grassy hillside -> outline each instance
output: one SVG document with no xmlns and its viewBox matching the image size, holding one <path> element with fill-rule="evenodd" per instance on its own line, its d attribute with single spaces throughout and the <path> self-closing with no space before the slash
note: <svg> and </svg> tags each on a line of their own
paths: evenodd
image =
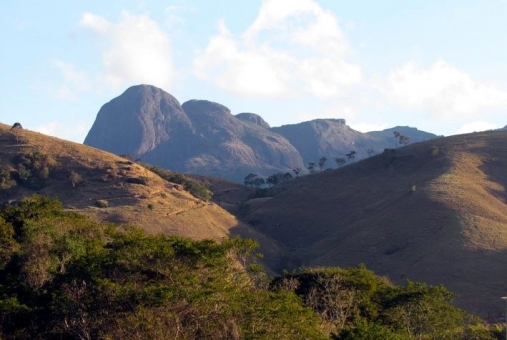
<svg viewBox="0 0 507 340">
<path fill-rule="evenodd" d="M 11 130 L 9 126 L 0 124 L 0 199 L 3 203 L 37 193 L 58 198 L 67 210 L 81 212 L 97 220 L 138 225 L 149 233 L 175 234 L 196 239 L 210 238 L 218 240 L 234 233 L 259 240 L 266 263 L 278 270 L 312 266 L 354 266 L 360 263 L 400 284 L 408 279 L 444 285 L 457 294 L 457 304 L 483 316 L 503 311 L 503 304 L 499 297 L 505 295 L 507 274 L 504 270 L 507 264 L 507 171 L 507 130 L 456 136 L 418 143 L 384 153 L 335 170 L 330 170 L 285 182 L 271 190 L 275 196 L 246 200 L 253 191 L 246 187 L 217 179 L 208 179 L 209 186 L 215 193 L 214 201 L 203 201 L 186 192 L 183 186 L 166 180 L 134 162 L 100 150 L 25 130 Z M 240 217 L 243 222 L 238 221 L 230 212 Z"/>
<path fill-rule="evenodd" d="M 259 268 L 255 254 L 255 242 L 236 237 L 225 238 L 220 242 L 209 240 L 194 241 L 180 236 L 148 235 L 140 229 L 105 223 L 97 223 L 80 214 L 63 210 L 58 200 L 32 194 L 18 202 L 0 207 L 0 339 L 267 339 L 324 339 L 347 340 L 372 339 L 462 339 L 491 340 L 501 338 L 503 328 L 499 325 L 485 326 L 482 320 L 452 306 L 452 294 L 443 287 L 412 282 L 399 287 L 361 266 L 349 268 L 310 268 L 269 279 Z"/>
<path fill-rule="evenodd" d="M 283 244 L 287 249 L 287 261 L 278 263 L 278 268 L 321 265 L 345 266 L 356 265 L 362 262 L 379 274 L 386 275 L 396 282 L 402 282 L 407 279 L 423 281 L 433 284 L 444 284 L 457 294 L 458 305 L 483 315 L 504 310 L 499 296 L 504 296 L 507 289 L 507 193 L 507 131 L 494 131 L 442 138 L 414 144 L 360 161 L 342 168 L 299 178 L 285 184 L 276 197 L 253 200 L 246 203 L 248 212 L 244 219 L 262 233 Z"/>
<path fill-rule="evenodd" d="M 0 124 L 0 169 L 2 176 L 0 195 L 0 203 L 19 199 L 34 193 L 55 197 L 62 201 L 65 208 L 86 214 L 97 220 L 137 225 L 149 233 L 158 233 L 173 234 L 198 239 L 209 238 L 219 240 L 231 234 L 238 234 L 263 239 L 247 226 L 241 223 L 232 215 L 215 203 L 201 200 L 184 190 L 182 185 L 168 182 L 144 167 L 131 161 L 101 150 L 22 129 L 11 130 L 10 126 Z M 278 246 L 265 238 L 264 243 L 268 254 L 276 256 Z M 72 183 L 72 175 L 78 179 Z M 14 185 L 8 189 L 9 183 Z"/>
</svg>

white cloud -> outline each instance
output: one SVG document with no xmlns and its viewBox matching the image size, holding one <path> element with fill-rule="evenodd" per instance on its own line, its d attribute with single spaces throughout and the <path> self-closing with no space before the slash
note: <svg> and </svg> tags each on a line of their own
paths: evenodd
<svg viewBox="0 0 507 340">
<path fill-rule="evenodd" d="M 484 114 L 484 110 L 493 109 L 507 109 L 507 93 L 498 89 L 493 85 L 482 84 L 472 79 L 469 74 L 441 60 L 426 69 L 421 69 L 415 63 L 411 62 L 402 67 L 391 72 L 386 83 L 379 86 L 380 90 L 392 100 L 401 104 L 406 107 L 423 109 L 436 118 L 458 118 L 479 113 Z"/>
<path fill-rule="evenodd" d="M 239 39 L 235 39 L 228 30 L 224 23 L 220 23 L 218 34 L 211 39 L 205 51 L 198 55 L 194 62 L 194 72 L 198 77 L 209 80 L 225 90 L 243 95 L 277 97 L 290 96 L 299 96 L 305 93 L 309 93 L 318 98 L 327 98 L 340 95 L 346 86 L 358 83 L 361 79 L 361 71 L 359 66 L 346 60 L 349 47 L 335 18 L 329 11 L 324 11 L 314 0 L 265 0 L 256 19 Z"/>
<path fill-rule="evenodd" d="M 490 130 L 499 128 L 498 126 L 489 122 L 484 121 L 480 120 L 481 121 L 476 121 L 469 123 L 466 124 L 459 128 L 456 134 L 461 134 L 475 132 Z"/>
<path fill-rule="evenodd" d="M 82 17 L 80 24 L 98 34 L 99 38 L 105 39 L 107 47 L 102 53 L 102 70 L 99 80 L 115 89 L 138 83 L 146 83 L 168 89 L 176 74 L 172 63 L 171 48 L 168 38 L 155 22 L 145 15 L 133 15 L 127 12 L 123 12 L 119 23 L 114 24 L 95 14 L 85 13 Z"/>
<path fill-rule="evenodd" d="M 100 33 L 107 33 L 107 31 L 111 29 L 111 25 L 108 21 L 101 17 L 92 13 L 84 13 L 81 19 L 80 24 Z"/>
</svg>

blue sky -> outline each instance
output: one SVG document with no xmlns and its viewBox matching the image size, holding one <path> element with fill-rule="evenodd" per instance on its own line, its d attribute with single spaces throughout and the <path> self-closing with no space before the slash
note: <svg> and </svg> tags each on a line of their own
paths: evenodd
<svg viewBox="0 0 507 340">
<path fill-rule="evenodd" d="M 363 132 L 401 125 L 407 125 L 442 135 L 446 135 L 497 128 L 507 125 L 507 0 L 376 1 L 372 0 L 251 0 L 239 2 L 230 0 L 126 1 L 5 0 L 0 3 L 0 87 L 0 122 L 11 124 L 18 121 L 26 128 L 78 142 L 83 141 L 101 106 L 131 86 L 142 83 L 158 86 L 173 95 L 182 103 L 191 99 L 204 99 L 224 104 L 234 113 L 250 112 L 259 113 L 272 127 L 319 118 L 345 118 L 351 127 Z"/>
</svg>

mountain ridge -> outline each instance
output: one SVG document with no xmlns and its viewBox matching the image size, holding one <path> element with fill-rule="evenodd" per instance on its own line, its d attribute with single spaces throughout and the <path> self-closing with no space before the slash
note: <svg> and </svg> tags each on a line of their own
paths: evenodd
<svg viewBox="0 0 507 340">
<path fill-rule="evenodd" d="M 270 127 L 259 114 L 243 112 L 234 116 L 226 106 L 206 100 L 190 100 L 180 105 L 174 97 L 160 89 L 149 85 L 139 85 L 128 88 L 123 94 L 102 106 L 93 125 L 83 143 L 118 154 L 129 154 L 150 163 L 172 170 L 211 176 L 221 176 L 241 183 L 250 172 L 266 177 L 277 172 L 290 172 L 294 169 L 299 169 L 304 173 L 309 162 L 317 162 L 319 158 L 325 157 L 331 161 L 336 158 L 342 158 L 351 151 L 355 151 L 358 158 L 368 157 L 373 153 L 378 153 L 385 148 L 394 146 L 394 139 L 374 133 L 361 133 L 350 128 L 344 119 L 320 119 L 278 127 Z M 420 132 L 410 138 L 414 142 L 437 137 L 433 134 Z M 135 103 L 128 109 L 116 103 Z M 116 124 L 115 121 L 128 121 L 132 123 Z"/>
</svg>

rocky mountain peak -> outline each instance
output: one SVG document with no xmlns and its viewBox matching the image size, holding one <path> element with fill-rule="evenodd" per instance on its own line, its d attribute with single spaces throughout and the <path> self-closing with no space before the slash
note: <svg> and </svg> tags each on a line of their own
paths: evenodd
<svg viewBox="0 0 507 340">
<path fill-rule="evenodd" d="M 252 123 L 266 129 L 270 129 L 270 126 L 261 116 L 254 113 L 248 113 L 244 112 L 246 113 L 241 113 L 236 115 L 235 117 L 240 120 L 246 122 Z"/>
<path fill-rule="evenodd" d="M 192 124 L 181 107 L 176 98 L 156 87 L 149 85 L 137 85 L 129 88 L 122 94 L 102 106 L 92 127 L 85 139 L 84 144 L 104 149 L 117 154 L 129 154 L 136 157 L 154 148 L 159 144 L 171 138 L 171 131 L 179 130 L 183 127 L 190 128 Z"/>
</svg>

